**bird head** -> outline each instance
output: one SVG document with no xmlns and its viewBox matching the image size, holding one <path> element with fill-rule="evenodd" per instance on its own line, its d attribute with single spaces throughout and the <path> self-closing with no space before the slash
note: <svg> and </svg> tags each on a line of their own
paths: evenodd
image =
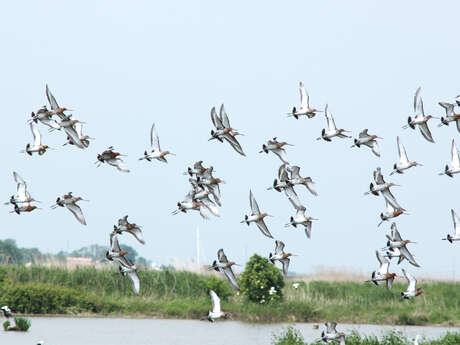
<svg viewBox="0 0 460 345">
<path fill-rule="evenodd" d="M 97 158 L 98 161 L 103 163 L 104 161 L 104 159 L 102 155 L 100 153 L 99 155 L 98 153 Z"/>
<path fill-rule="evenodd" d="M 110 254 L 109 255 L 109 250 L 108 252 L 107 250 L 105 255 L 107 260 L 112 261 L 113 261 L 113 260 Z"/>
<path fill-rule="evenodd" d="M 416 292 L 416 296 L 418 296 L 424 293 L 425 292 L 421 289 L 423 288 L 417 288 Z"/>
<path fill-rule="evenodd" d="M 445 117 L 441 117 L 441 119 L 440 119 L 442 124 L 449 126 L 449 122 L 447 121 Z"/>
</svg>

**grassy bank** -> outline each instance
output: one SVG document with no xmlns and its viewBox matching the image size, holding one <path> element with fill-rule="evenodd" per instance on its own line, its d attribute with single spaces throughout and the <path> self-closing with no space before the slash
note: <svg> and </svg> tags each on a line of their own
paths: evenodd
<svg viewBox="0 0 460 345">
<path fill-rule="evenodd" d="M 213 288 L 223 297 L 222 306 L 223 310 L 231 313 L 233 319 L 257 322 L 320 322 L 326 320 L 334 320 L 342 322 L 410 325 L 438 324 L 443 325 L 460 325 L 460 287 L 458 283 L 436 282 L 423 284 L 425 293 L 413 300 L 402 301 L 399 293 L 407 287 L 399 283 L 394 284 L 392 292 L 388 293 L 383 287 L 377 287 L 371 284 L 348 282 L 319 282 L 301 283 L 297 290 L 292 287 L 292 281 L 288 281 L 284 290 L 284 301 L 265 305 L 247 302 L 244 297 L 233 293 L 225 281 L 209 276 L 170 270 L 159 271 L 143 270 L 139 271 L 141 282 L 141 292 L 139 297 L 133 294 L 130 281 L 120 276 L 115 269 L 105 269 L 83 268 L 72 270 L 57 268 L 13 266 L 2 266 L 0 270 L 0 305 L 8 304 L 21 312 L 31 314 L 88 314 L 186 318 L 198 319 L 205 316 L 210 307 L 210 300 L 206 290 Z"/>
</svg>

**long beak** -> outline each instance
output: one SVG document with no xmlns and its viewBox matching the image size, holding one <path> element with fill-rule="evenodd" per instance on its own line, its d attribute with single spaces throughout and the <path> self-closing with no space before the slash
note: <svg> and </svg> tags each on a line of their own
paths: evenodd
<svg viewBox="0 0 460 345">
<path fill-rule="evenodd" d="M 217 138 L 212 137 L 207 140 L 210 141 L 215 139 Z"/>
<path fill-rule="evenodd" d="M 291 226 L 291 223 L 287 223 L 284 225 L 286 228 Z"/>
<path fill-rule="evenodd" d="M 433 116 L 430 118 L 437 119 L 441 119 L 438 117 Z"/>
<path fill-rule="evenodd" d="M 320 137 L 316 138 L 316 140 L 321 140 L 322 138 L 323 137 Z"/>
<path fill-rule="evenodd" d="M 403 128 L 401 129 L 406 129 L 410 126 L 407 125 L 405 125 L 401 127 Z"/>
<path fill-rule="evenodd" d="M 438 127 L 441 128 L 439 127 L 445 126 L 445 124 L 441 122 L 442 123 L 440 123 L 436 126 Z"/>
<path fill-rule="evenodd" d="M 268 214 L 266 214 L 266 215 L 266 216 L 273 217 L 275 216 Z"/>
<path fill-rule="evenodd" d="M 356 146 L 357 145 L 353 145 L 349 148 L 352 148 Z"/>
<path fill-rule="evenodd" d="M 379 228 L 380 226 L 383 222 L 382 220 L 378 225 Z"/>
<path fill-rule="evenodd" d="M 55 209 L 59 206 L 56 204 L 54 204 L 50 206 L 51 209 Z"/>
<path fill-rule="evenodd" d="M 261 150 L 263 151 L 259 151 L 259 153 L 263 153 L 265 151 Z"/>
</svg>

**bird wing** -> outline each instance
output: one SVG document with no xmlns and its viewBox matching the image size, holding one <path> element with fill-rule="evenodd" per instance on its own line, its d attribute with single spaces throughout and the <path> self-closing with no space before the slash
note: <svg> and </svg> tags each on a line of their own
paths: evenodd
<svg viewBox="0 0 460 345">
<path fill-rule="evenodd" d="M 214 126 L 217 130 L 219 130 L 223 129 L 223 125 L 217 114 L 215 107 L 214 106 L 211 110 L 211 119 Z"/>
<path fill-rule="evenodd" d="M 308 109 L 309 107 L 309 96 L 302 82 L 299 83 L 299 88 L 301 100 L 301 108 L 304 109 Z"/>
<path fill-rule="evenodd" d="M 259 206 L 258 206 L 257 202 L 254 197 L 252 191 L 250 190 L 249 198 L 250 200 L 250 205 L 252 213 L 253 214 L 255 215 L 260 214 Z"/>
<path fill-rule="evenodd" d="M 451 209 L 451 212 L 454 225 L 455 234 L 456 236 L 460 236 L 460 220 L 457 215 L 453 209 Z"/>
<path fill-rule="evenodd" d="M 80 139 L 81 138 L 83 137 L 82 128 L 82 123 L 78 122 L 76 124 L 75 122 L 74 129 L 75 127 L 75 131 Z"/>
<path fill-rule="evenodd" d="M 449 103 L 445 102 L 439 102 L 438 104 L 445 109 L 446 113 L 446 116 L 452 116 L 454 112 L 454 104 Z"/>
<path fill-rule="evenodd" d="M 452 143 L 451 156 L 452 154 L 451 163 L 453 168 L 460 168 L 460 161 L 459 154 L 453 138 Z"/>
<path fill-rule="evenodd" d="M 225 128 L 231 128 L 231 126 L 226 112 L 224 106 L 224 104 L 222 104 L 220 108 L 220 117 L 221 121 Z"/>
<path fill-rule="evenodd" d="M 374 178 L 374 180 L 378 185 L 386 183 L 385 182 L 383 176 L 381 172 L 381 168 L 379 167 L 377 167 L 373 174 Z"/>
<path fill-rule="evenodd" d="M 221 206 L 220 196 L 221 198 L 220 188 L 218 184 L 214 184 L 210 185 L 205 185 L 210 193 L 211 192 L 212 196 L 213 194 L 214 200 L 219 206 Z"/>
<path fill-rule="evenodd" d="M 13 172 L 14 179 L 17 184 L 17 190 L 16 195 L 17 193 L 17 199 L 22 200 L 26 199 L 28 197 L 27 188 L 26 182 L 15 172 Z"/>
<path fill-rule="evenodd" d="M 391 226 L 391 235 L 392 241 L 402 241 L 401 235 L 397 229 L 397 227 L 396 223 L 393 222 Z"/>
<path fill-rule="evenodd" d="M 276 240 L 275 243 L 275 254 L 280 254 L 284 253 L 284 249 L 285 245 L 282 241 Z"/>
<path fill-rule="evenodd" d="M 311 193 L 316 196 L 318 195 L 318 194 L 314 188 L 313 186 L 314 182 L 310 179 L 310 181 L 307 180 L 306 185 L 307 188 L 310 192 Z"/>
<path fill-rule="evenodd" d="M 107 160 L 107 163 L 117 168 L 117 170 L 118 170 L 122 172 L 130 172 L 130 171 L 126 164 L 119 158 L 113 158 L 115 159 L 111 159 Z"/>
<path fill-rule="evenodd" d="M 221 309 L 220 304 L 220 299 L 216 293 L 212 290 L 210 290 L 209 293 L 211 298 L 212 306 L 212 312 L 215 313 L 220 313 Z"/>
<path fill-rule="evenodd" d="M 243 156 L 245 156 L 245 154 L 240 144 L 236 138 L 232 135 L 229 133 L 227 133 L 223 135 L 223 137 L 226 141 L 230 143 L 234 150 Z"/>
<path fill-rule="evenodd" d="M 408 290 L 411 291 L 415 291 L 416 287 L 417 280 L 409 273 L 404 269 L 402 269 L 404 275 L 408 282 Z"/>
<path fill-rule="evenodd" d="M 392 214 L 395 210 L 395 208 L 390 204 L 392 203 L 387 202 L 389 201 L 385 199 L 386 205 L 386 211 L 387 213 Z"/>
<path fill-rule="evenodd" d="M 66 203 L 65 205 L 68 210 L 72 212 L 72 213 L 75 217 L 81 224 L 86 225 L 86 222 L 83 214 L 81 209 L 77 204 L 73 203 Z"/>
<path fill-rule="evenodd" d="M 287 186 L 284 190 L 285 193 L 288 198 L 294 206 L 296 209 L 300 209 L 302 206 L 302 205 L 298 196 L 294 190 L 295 189 L 291 186 Z"/>
<path fill-rule="evenodd" d="M 142 232 L 140 228 L 138 227 L 134 227 L 134 228 L 126 230 L 129 233 L 135 237 L 141 244 L 145 244 L 145 240 Z"/>
<path fill-rule="evenodd" d="M 287 276 L 288 272 L 288 271 L 290 260 L 289 258 L 283 258 L 285 259 L 281 259 L 280 262 L 282 263 L 283 267 L 283 272 L 284 276 Z"/>
<path fill-rule="evenodd" d="M 259 220 L 256 223 L 261 232 L 266 236 L 270 238 L 274 238 L 273 237 L 269 231 L 263 219 Z"/>
<path fill-rule="evenodd" d="M 233 287 L 237 290 L 239 290 L 240 289 L 237 282 L 236 278 L 231 268 L 232 267 L 226 267 L 223 271 L 223 272 Z"/>
<path fill-rule="evenodd" d="M 373 153 L 378 157 L 380 157 L 380 148 L 376 140 L 374 140 L 370 143 L 372 144 L 371 148 Z"/>
<path fill-rule="evenodd" d="M 329 113 L 328 109 L 328 105 L 326 105 L 325 110 L 325 114 L 327 121 L 329 131 L 335 131 L 336 129 L 335 121 L 334 120 L 332 114 Z"/>
<path fill-rule="evenodd" d="M 277 148 L 272 150 L 272 152 L 276 154 L 284 163 L 289 164 L 288 159 L 286 153 L 286 151 L 282 148 Z"/>
<path fill-rule="evenodd" d="M 428 126 L 427 122 L 425 122 L 420 124 L 419 125 L 419 129 L 421 133 L 426 140 L 434 143 L 434 139 L 433 138 L 430 130 Z"/>
<path fill-rule="evenodd" d="M 155 124 L 153 122 L 150 133 L 151 141 L 151 145 L 155 150 L 156 151 L 161 151 L 160 146 L 159 138 L 158 134 L 156 130 Z"/>
<path fill-rule="evenodd" d="M 382 255 L 379 251 L 376 251 L 376 255 L 379 262 L 380 263 L 380 267 L 378 273 L 382 275 L 388 273 L 389 265 L 390 264 L 388 260 L 384 257 Z"/>
<path fill-rule="evenodd" d="M 326 325 L 327 328 L 326 333 L 330 334 L 334 334 L 338 332 L 337 331 L 336 329 L 337 323 L 335 322 L 327 322 Z"/>
<path fill-rule="evenodd" d="M 30 124 L 30 128 L 34 138 L 34 146 L 38 147 L 41 146 L 41 135 L 37 127 L 34 122 L 31 122 Z"/>
<path fill-rule="evenodd" d="M 46 94 L 48 101 L 50 104 L 52 110 L 55 110 L 59 108 L 58 104 L 55 98 L 49 89 L 48 85 L 46 85 Z"/>
<path fill-rule="evenodd" d="M 400 248 L 400 253 L 413 265 L 417 267 L 420 267 L 418 263 L 415 260 L 412 255 L 406 247 L 407 246 L 404 246 Z"/>
<path fill-rule="evenodd" d="M 396 209 L 404 210 L 399 204 L 394 196 L 389 189 L 385 189 L 381 191 L 381 193 L 387 202 L 389 203 Z"/>
<path fill-rule="evenodd" d="M 359 133 L 359 138 L 365 138 L 369 136 L 368 131 L 368 129 L 364 129 L 363 131 Z"/>
<path fill-rule="evenodd" d="M 225 254 L 223 249 L 219 249 L 217 255 L 218 259 L 220 263 L 228 263 L 228 260 Z"/>
<path fill-rule="evenodd" d="M 47 118 L 42 118 L 44 119 L 39 119 L 40 122 L 50 127 L 58 130 L 62 128 L 61 127 L 55 120 Z"/>
<path fill-rule="evenodd" d="M 306 222 L 305 227 L 305 233 L 307 237 L 308 238 L 310 239 L 311 237 L 312 223 L 313 222 L 310 221 Z"/>
<path fill-rule="evenodd" d="M 302 216 L 303 214 L 304 216 L 304 211 L 306 210 L 305 206 L 302 205 L 298 203 L 294 202 L 294 200 L 290 198 L 287 199 L 291 202 L 291 203 L 293 207 L 297 210 L 297 215 L 298 215 L 300 211 Z"/>
<path fill-rule="evenodd" d="M 298 166 L 290 166 L 292 167 L 288 168 L 291 173 L 291 179 L 301 178 L 300 177 L 300 167 Z"/>
<path fill-rule="evenodd" d="M 73 127 L 64 127 L 64 130 L 72 142 L 78 147 L 83 149 L 85 147 L 81 141 L 76 131 Z"/>
<path fill-rule="evenodd" d="M 110 247 L 112 252 L 119 253 L 121 250 L 120 245 L 119 247 L 118 236 L 116 233 L 112 232 L 110 235 Z"/>
<path fill-rule="evenodd" d="M 118 220 L 118 225 L 121 226 L 126 226 L 128 224 L 127 217 L 128 219 L 128 215 L 127 215 L 123 217 Z"/>
<path fill-rule="evenodd" d="M 400 163 L 406 163 L 409 161 L 408 158 L 404 145 L 401 142 L 399 136 L 397 138 L 398 149 L 398 153 L 400 158 Z"/>
<path fill-rule="evenodd" d="M 134 268 L 133 270 L 128 272 L 129 277 L 131 280 L 133 284 L 133 290 L 136 295 L 139 295 L 140 287 L 140 280 L 136 270 Z"/>
<path fill-rule="evenodd" d="M 286 168 L 286 164 L 283 164 L 279 167 L 278 172 L 278 177 L 279 181 L 287 181 L 288 179 L 288 174 Z"/>
<path fill-rule="evenodd" d="M 423 117 L 424 115 L 423 102 L 420 94 L 421 90 L 421 87 L 419 87 L 416 91 L 414 98 L 414 109 L 415 117 Z"/>
</svg>

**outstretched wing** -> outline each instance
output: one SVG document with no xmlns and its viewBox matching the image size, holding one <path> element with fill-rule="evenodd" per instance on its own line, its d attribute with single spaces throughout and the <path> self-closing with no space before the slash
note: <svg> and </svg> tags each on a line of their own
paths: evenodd
<svg viewBox="0 0 460 345">
<path fill-rule="evenodd" d="M 420 124 L 419 125 L 419 129 L 421 133 L 426 140 L 434 143 L 434 139 L 433 138 L 430 130 L 428 126 L 427 122 L 425 122 Z"/>
<path fill-rule="evenodd" d="M 220 304 L 220 299 L 216 293 L 212 290 L 210 290 L 209 294 L 210 294 L 212 305 L 212 312 L 215 313 L 220 313 L 221 309 Z"/>
<path fill-rule="evenodd" d="M 378 273 L 382 275 L 388 273 L 389 265 L 390 264 L 388 260 L 384 257 L 382 255 L 379 251 L 376 251 L 376 255 L 378 260 L 380 264 L 380 267 Z"/>
<path fill-rule="evenodd" d="M 275 242 L 275 254 L 282 254 L 284 251 L 285 244 L 281 241 L 277 240 Z"/>
<path fill-rule="evenodd" d="M 35 147 L 39 147 L 41 144 L 41 135 L 37 127 L 34 122 L 31 122 L 30 124 L 30 128 L 32 132 L 34 139 L 34 145 Z"/>
<path fill-rule="evenodd" d="M 254 197 L 252 192 L 250 189 L 250 196 L 249 194 L 250 201 L 250 205 L 252 213 L 253 214 L 255 215 L 260 214 L 259 206 L 258 206 L 257 202 Z"/>
<path fill-rule="evenodd" d="M 81 224 L 86 225 L 86 222 L 84 216 L 80 207 L 74 203 L 67 203 L 69 204 L 65 204 L 66 208 L 70 211 Z"/>
<path fill-rule="evenodd" d="M 415 260 L 412 255 L 409 251 L 405 246 L 404 246 L 400 248 L 400 252 L 405 258 L 406 259 L 413 265 L 417 267 L 421 267 L 420 266 Z"/>
<path fill-rule="evenodd" d="M 454 225 L 455 235 L 456 236 L 460 236 L 460 220 L 457 215 L 453 209 L 451 209 L 451 212 Z"/>
<path fill-rule="evenodd" d="M 332 114 L 329 113 L 328 109 L 328 105 L 326 105 L 325 110 L 325 114 L 327 121 L 329 131 L 335 131 L 336 129 L 336 127 L 334 119 L 332 115 Z"/>
<path fill-rule="evenodd" d="M 399 136 L 397 138 L 398 149 L 398 153 L 400 158 L 400 163 L 403 164 L 409 161 L 408 158 L 404 145 L 401 142 Z"/>
<path fill-rule="evenodd" d="M 153 122 L 150 133 L 151 141 L 151 145 L 155 150 L 156 151 L 161 151 L 160 146 L 159 138 L 158 134 L 156 130 L 155 124 Z"/>
<path fill-rule="evenodd" d="M 308 109 L 309 107 L 309 96 L 302 82 L 299 83 L 299 88 L 301 100 L 301 109 Z"/>
<path fill-rule="evenodd" d="M 259 220 L 256 223 L 261 232 L 266 236 L 270 238 L 273 238 L 272 234 L 271 234 L 266 225 L 263 219 Z"/>
<path fill-rule="evenodd" d="M 451 159 L 451 163 L 453 168 L 460 168 L 460 163 L 459 154 L 453 138 L 452 142 L 451 155 L 452 155 Z"/>
<path fill-rule="evenodd" d="M 397 229 L 397 227 L 396 223 L 393 222 L 391 225 L 391 237 L 393 241 L 402 241 L 401 235 Z"/>
<path fill-rule="evenodd" d="M 224 106 L 224 104 L 222 104 L 220 110 L 220 117 L 221 121 L 225 128 L 231 128 L 229 120 L 226 112 Z"/>
<path fill-rule="evenodd" d="M 231 284 L 236 290 L 240 290 L 240 289 L 237 282 L 236 278 L 231 268 L 232 267 L 226 267 L 223 271 L 225 275 Z"/>
<path fill-rule="evenodd" d="M 218 259 L 220 263 L 227 263 L 228 261 L 228 260 L 226 256 L 223 249 L 219 249 L 217 255 Z"/>
<path fill-rule="evenodd" d="M 424 115 L 423 102 L 420 94 L 421 90 L 421 87 L 419 87 L 416 91 L 414 98 L 414 109 L 415 117 L 423 117 Z"/>
<path fill-rule="evenodd" d="M 50 104 L 51 109 L 53 110 L 57 110 L 59 107 L 57 102 L 55 98 L 49 89 L 48 85 L 46 85 L 46 95 L 48 100 Z"/>
</svg>

